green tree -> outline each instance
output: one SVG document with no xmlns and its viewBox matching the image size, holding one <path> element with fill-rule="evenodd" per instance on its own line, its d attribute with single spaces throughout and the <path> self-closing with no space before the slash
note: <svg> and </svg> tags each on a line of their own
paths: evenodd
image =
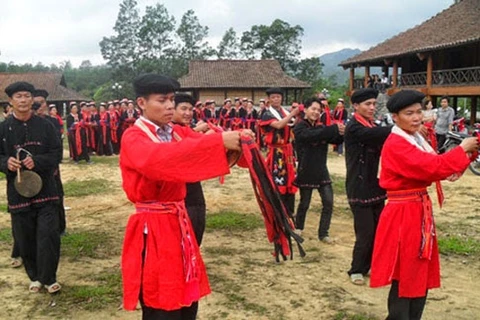
<svg viewBox="0 0 480 320">
<path fill-rule="evenodd" d="M 217 48 L 217 57 L 220 59 L 236 59 L 241 57 L 240 43 L 240 39 L 238 38 L 236 33 L 233 28 L 229 28 L 225 33 Z"/>
<path fill-rule="evenodd" d="M 295 74 L 297 64 L 300 59 L 301 41 L 304 29 L 300 25 L 292 26 L 286 22 L 279 19 L 275 19 L 270 26 L 262 25 L 255 25 L 251 27 L 250 31 L 246 31 L 242 34 L 241 41 L 242 50 L 248 59 L 274 59 L 278 60 L 284 70 L 290 74 Z"/>
<path fill-rule="evenodd" d="M 115 35 L 103 38 L 100 43 L 101 52 L 104 59 L 122 76 L 131 76 L 134 71 L 134 63 L 138 60 L 139 40 L 137 35 L 140 25 L 140 19 L 136 0 L 123 0 L 120 5 L 120 8 L 114 28 Z"/>
<path fill-rule="evenodd" d="M 201 25 L 198 18 L 193 10 L 189 10 L 182 16 L 180 24 L 177 30 L 177 35 L 180 41 L 178 54 L 171 57 L 178 68 L 177 73 L 182 74 L 186 74 L 188 70 L 188 61 L 195 59 L 205 59 L 214 55 L 215 55 L 215 50 L 213 50 L 205 39 L 208 35 L 208 27 Z"/>
<path fill-rule="evenodd" d="M 140 47 L 140 59 L 162 59 L 174 49 L 174 41 L 175 21 L 174 17 L 170 15 L 164 5 L 160 4 L 156 4 L 155 6 L 147 6 L 145 14 L 141 20 L 138 35 Z"/>
</svg>

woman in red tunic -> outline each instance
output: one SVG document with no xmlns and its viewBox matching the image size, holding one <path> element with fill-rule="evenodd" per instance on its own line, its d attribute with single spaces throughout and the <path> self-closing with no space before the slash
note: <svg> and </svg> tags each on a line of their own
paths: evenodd
<svg viewBox="0 0 480 320">
<path fill-rule="evenodd" d="M 145 74 L 136 78 L 133 85 L 137 96 L 136 102 L 142 111 L 142 116 L 124 133 L 120 157 L 123 186 L 129 200 L 135 204 L 136 212 L 129 218 L 124 241 L 122 256 L 122 271 L 124 295 L 124 309 L 134 310 L 140 298 L 144 319 L 195 319 L 200 298 L 210 293 L 210 289 L 205 268 L 192 227 L 185 208 L 186 183 L 208 179 L 229 173 L 225 149 L 240 150 L 240 132 L 228 132 L 206 135 L 194 134 L 188 127 L 180 134 L 183 138 L 180 142 L 172 138 L 172 127 L 170 123 L 174 110 L 174 92 L 180 87 L 175 80 L 155 74 Z"/>
<path fill-rule="evenodd" d="M 413 90 L 403 90 L 392 96 L 386 105 L 396 124 L 383 147 L 381 158 L 380 186 L 387 191 L 388 202 L 381 214 L 375 240 L 371 272 L 370 287 L 377 287 L 392 284 L 388 300 L 388 319 L 421 319 L 428 289 L 440 287 L 439 260 L 438 248 L 432 213 L 432 204 L 426 189 L 435 181 L 440 205 L 443 200 L 440 181 L 446 179 L 452 181 L 457 180 L 470 163 L 469 153 L 478 149 L 478 142 L 476 138 L 467 138 L 458 147 L 447 153 L 438 155 L 418 132 L 422 121 L 422 108 L 421 104 L 424 94 Z"/>
</svg>

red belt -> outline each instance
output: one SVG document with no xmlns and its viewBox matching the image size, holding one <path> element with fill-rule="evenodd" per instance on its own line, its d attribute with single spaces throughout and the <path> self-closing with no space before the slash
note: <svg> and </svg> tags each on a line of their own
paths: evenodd
<svg viewBox="0 0 480 320">
<path fill-rule="evenodd" d="M 199 274 L 198 261 L 196 255 L 198 244 L 197 246 L 194 237 L 194 233 L 189 220 L 185 206 L 184 201 L 179 201 L 177 202 L 140 202 L 135 204 L 136 209 L 136 213 L 172 214 L 173 215 L 177 215 L 181 231 L 181 243 L 183 256 L 185 280 L 188 283 L 195 279 L 198 280 Z"/>
<path fill-rule="evenodd" d="M 421 187 L 420 189 L 416 189 L 393 191 L 387 191 L 388 203 L 399 203 L 418 202 L 422 202 L 423 206 L 423 210 L 422 225 L 421 229 L 422 233 L 422 238 L 420 247 L 419 258 L 422 259 L 431 259 L 433 244 L 433 240 L 435 236 L 435 232 L 432 205 L 430 198 L 426 189 Z"/>
</svg>

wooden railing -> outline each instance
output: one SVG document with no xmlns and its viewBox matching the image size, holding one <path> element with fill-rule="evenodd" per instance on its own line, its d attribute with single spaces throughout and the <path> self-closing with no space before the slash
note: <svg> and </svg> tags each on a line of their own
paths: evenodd
<svg viewBox="0 0 480 320">
<path fill-rule="evenodd" d="M 361 79 L 354 79 L 354 89 L 357 89 L 364 88 L 364 80 L 363 78 Z"/>
<path fill-rule="evenodd" d="M 421 72 L 417 73 L 413 73 L 403 74 L 399 75 L 398 84 L 398 86 L 422 86 L 426 85 L 427 76 L 427 72 Z"/>
<path fill-rule="evenodd" d="M 480 85 L 480 67 L 474 67 L 470 68 L 466 68 L 443 70 L 435 70 L 432 74 L 432 86 L 457 86 L 476 85 Z M 397 79 L 398 87 L 405 87 L 426 86 L 427 80 L 427 72 L 419 72 L 417 73 L 407 73 L 399 74 Z M 364 88 L 364 79 L 354 79 L 354 89 Z"/>
<path fill-rule="evenodd" d="M 433 71 L 432 80 L 432 85 L 444 86 L 449 85 L 461 85 L 480 84 L 480 66 L 475 68 L 466 68 L 447 70 L 439 70 Z"/>
</svg>

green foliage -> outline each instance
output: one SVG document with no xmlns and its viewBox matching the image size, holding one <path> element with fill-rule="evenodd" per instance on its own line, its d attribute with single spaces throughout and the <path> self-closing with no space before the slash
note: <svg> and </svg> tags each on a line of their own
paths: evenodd
<svg viewBox="0 0 480 320">
<path fill-rule="evenodd" d="M 96 194 L 108 192 L 110 189 L 111 184 L 108 180 L 102 179 L 90 179 L 86 180 L 73 180 L 63 183 L 64 192 L 66 197 L 81 197 Z"/>
<path fill-rule="evenodd" d="M 107 233 L 101 232 L 77 231 L 67 233 L 62 239 L 61 252 L 61 256 L 67 257 L 74 261 L 84 257 L 93 258 L 101 258 L 109 255 L 110 254 L 116 254 L 113 249 L 110 239 Z"/>
<path fill-rule="evenodd" d="M 140 26 L 140 21 L 139 12 L 136 0 L 123 0 L 120 4 L 120 8 L 114 28 L 116 35 L 109 37 L 104 37 L 100 43 L 100 46 L 102 55 L 114 69 L 121 66 L 133 70 L 134 64 L 136 60 L 139 43 L 137 35 L 137 31 Z"/>
<path fill-rule="evenodd" d="M 211 214 L 207 215 L 206 224 L 207 230 L 217 230 L 240 231 L 245 231 L 252 230 L 263 227 L 263 221 L 261 217 L 256 215 L 250 214 L 242 214 L 234 212 L 218 212 L 220 213 Z"/>
<path fill-rule="evenodd" d="M 240 58 L 242 54 L 240 50 L 240 40 L 237 36 L 235 31 L 231 26 L 225 33 L 217 48 L 217 57 L 220 59 L 235 59 Z"/>
<path fill-rule="evenodd" d="M 294 74 L 300 57 L 301 43 L 301 39 L 304 30 L 300 25 L 292 26 L 289 23 L 279 19 L 275 19 L 270 26 L 262 25 L 255 25 L 251 27 L 250 31 L 245 31 L 241 38 L 241 44 L 242 50 L 248 59 L 274 59 L 278 60 L 284 70 L 288 73 Z"/>
<path fill-rule="evenodd" d="M 468 238 L 454 235 L 450 235 L 445 237 L 439 237 L 438 241 L 439 249 L 440 253 L 445 254 L 470 255 L 476 255 L 480 253 L 480 241 L 476 240 L 472 238 Z"/>
</svg>

